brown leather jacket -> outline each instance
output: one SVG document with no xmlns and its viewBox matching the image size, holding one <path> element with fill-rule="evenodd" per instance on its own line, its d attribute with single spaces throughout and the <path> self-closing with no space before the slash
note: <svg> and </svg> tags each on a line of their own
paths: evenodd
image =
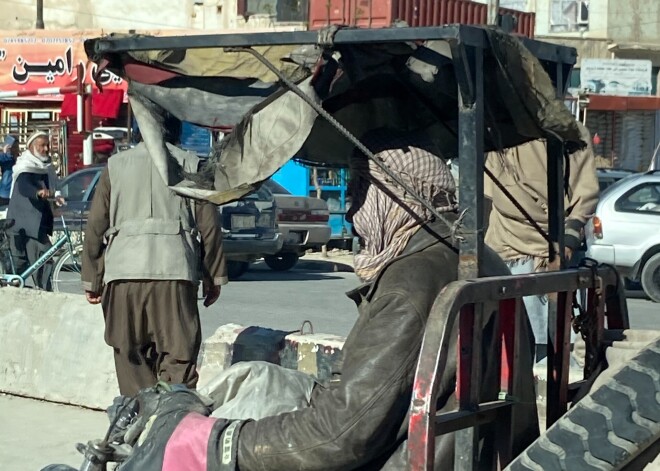
<svg viewBox="0 0 660 471">
<path fill-rule="evenodd" d="M 357 303 L 359 316 L 344 345 L 342 371 L 338 380 L 315 390 L 309 408 L 243 424 L 238 441 L 238 468 L 242 471 L 341 470 L 404 469 L 407 457 L 405 444 L 409 409 L 415 371 L 423 335 L 433 302 L 445 285 L 457 279 L 458 256 L 452 246 L 430 233 L 434 231 L 448 240 L 449 232 L 445 225 L 434 224 L 419 231 L 411 240 L 402 255 L 388 264 L 374 281 L 347 294 Z M 499 380 L 495 373 L 493 315 L 485 315 L 482 401 L 497 399 Z M 530 357 L 521 359 L 521 364 L 528 363 L 529 371 L 524 419 L 517 429 L 523 438 L 517 442 L 523 448 L 538 435 Z M 442 378 L 438 407 L 446 411 L 455 409 L 454 393 L 456 368 L 455 356 L 451 356 Z M 453 436 L 445 435 L 437 439 L 436 448 L 439 458 L 436 462 L 436 469 L 453 469 Z M 485 269 L 487 275 L 499 275 L 508 273 L 502 261 L 492 251 L 487 251 Z M 493 434 L 483 426 L 480 433 L 491 439 Z M 482 463 L 486 470 L 491 464 L 486 458 Z M 454 334 L 450 351 L 456 351 Z"/>
</svg>

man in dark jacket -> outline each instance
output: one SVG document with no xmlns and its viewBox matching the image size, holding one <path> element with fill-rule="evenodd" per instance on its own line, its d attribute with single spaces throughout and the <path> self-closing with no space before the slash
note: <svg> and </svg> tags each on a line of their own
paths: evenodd
<svg viewBox="0 0 660 471">
<path fill-rule="evenodd" d="M 13 168 L 13 181 L 7 218 L 16 220 L 11 230 L 11 250 L 18 275 L 23 272 L 43 255 L 52 246 L 49 237 L 53 231 L 53 215 L 49 199 L 56 198 L 56 204 L 63 204 L 63 200 L 55 194 L 58 181 L 55 169 L 49 155 L 49 135 L 43 132 L 36 132 L 27 140 L 27 148 L 18 158 Z M 37 287 L 51 291 L 50 277 L 52 270 L 52 265 L 49 261 L 33 275 Z"/>
<path fill-rule="evenodd" d="M 364 241 L 364 250 L 355 257 L 355 272 L 365 283 L 348 294 L 356 302 L 359 316 L 344 345 L 342 374 L 327 387 L 315 386 L 308 407 L 255 420 L 227 420 L 205 417 L 203 409 L 186 391 L 164 396 L 145 416 L 153 426 L 143 434 L 144 443 L 135 448 L 133 457 L 120 467 L 121 471 L 175 469 L 184 464 L 188 470 L 231 470 L 252 471 L 405 469 L 407 461 L 407 416 L 410 406 L 414 377 L 427 320 L 436 297 L 447 284 L 457 279 L 458 255 L 451 241 L 451 229 L 395 184 L 372 162 L 361 161 L 353 168 L 350 189 L 353 200 L 349 216 L 356 231 Z M 395 141 L 389 135 L 386 142 L 366 141 L 382 161 L 450 220 L 455 221 L 455 186 L 449 170 L 442 160 L 425 149 L 418 138 L 402 137 Z M 520 358 L 519 366 L 527 369 L 526 391 L 521 398 L 524 419 L 515 425 L 517 452 L 532 441 L 538 433 L 531 370 L 531 347 Z M 485 401 L 497 399 L 499 380 L 496 371 L 494 316 L 486 312 L 483 333 L 484 357 L 480 400 Z M 456 410 L 455 386 L 456 358 L 451 354 L 440 380 L 438 410 L 445 411 Z M 436 440 L 436 469 L 453 469 L 454 436 L 447 433 Z M 493 430 L 485 426 L 479 429 L 484 443 L 480 469 L 492 469 Z M 484 266 L 486 275 L 507 274 L 504 263 L 491 251 L 487 251 Z M 456 352 L 456 334 L 454 330 L 449 351 Z M 254 401 L 267 403 L 269 398 L 254 397 Z"/>
</svg>

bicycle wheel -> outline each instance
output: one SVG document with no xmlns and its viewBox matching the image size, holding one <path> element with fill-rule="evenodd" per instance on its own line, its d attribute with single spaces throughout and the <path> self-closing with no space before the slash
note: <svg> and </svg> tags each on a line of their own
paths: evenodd
<svg viewBox="0 0 660 471">
<path fill-rule="evenodd" d="M 83 294 L 81 275 L 81 263 L 82 245 L 75 245 L 72 252 L 67 250 L 59 257 L 53 269 L 52 278 L 52 285 L 53 291 L 58 292 L 79 294 Z"/>
</svg>

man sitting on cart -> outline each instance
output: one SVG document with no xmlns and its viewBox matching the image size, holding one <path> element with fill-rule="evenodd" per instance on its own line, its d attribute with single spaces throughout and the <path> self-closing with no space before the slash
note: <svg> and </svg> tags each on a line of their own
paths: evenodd
<svg viewBox="0 0 660 471">
<path fill-rule="evenodd" d="M 283 470 L 403 469 L 407 462 L 407 419 L 420 348 L 431 306 L 444 286 L 457 279 L 458 255 L 452 239 L 452 228 L 436 219 L 417 201 L 391 181 L 374 162 L 354 157 L 350 187 L 353 203 L 348 216 L 363 242 L 363 250 L 355 256 L 355 272 L 365 283 L 347 294 L 356 303 L 359 316 L 344 345 L 341 375 L 327 386 L 315 385 L 307 407 L 255 420 L 245 417 L 212 419 L 197 396 L 188 391 L 166 393 L 159 399 L 148 399 L 154 395 L 143 394 L 143 402 L 150 411 L 141 423 L 149 422 L 131 456 L 119 469 L 124 471 L 165 469 L 212 470 Z M 364 141 L 388 167 L 426 199 L 451 222 L 456 220 L 455 184 L 446 164 L 432 152 L 421 138 L 386 131 L 367 136 Z M 521 404 L 523 420 L 516 424 L 514 444 L 522 450 L 539 435 L 531 370 L 531 345 L 520 360 L 520 367 L 529 372 Z M 486 313 L 483 327 L 482 401 L 497 399 L 499 384 L 494 352 L 496 341 L 493 313 Z M 457 409 L 455 394 L 456 358 L 451 354 L 440 381 L 438 411 L 445 412 Z M 454 469 L 454 435 L 446 434 L 436 439 L 436 469 Z M 483 442 L 480 468 L 492 470 L 493 429 L 483 425 L 479 430 Z M 508 274 L 505 265 L 493 252 L 487 251 L 485 257 L 485 275 Z M 270 397 L 253 397 L 253 405 L 268 407 Z M 449 352 L 455 352 L 457 334 L 453 332 Z M 246 366 L 239 363 L 228 370 Z"/>
</svg>

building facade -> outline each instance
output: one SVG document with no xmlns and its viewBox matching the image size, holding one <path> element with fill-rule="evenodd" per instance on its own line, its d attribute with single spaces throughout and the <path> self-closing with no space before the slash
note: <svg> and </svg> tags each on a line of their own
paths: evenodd
<svg viewBox="0 0 660 471">
<path fill-rule="evenodd" d="M 43 17 L 45 29 L 111 30 L 198 29 L 214 30 L 225 29 L 263 29 L 280 24 L 304 26 L 307 19 L 307 0 L 167 0 L 163 1 L 145 0 L 134 2 L 119 0 L 44 0 Z M 5 14 L 0 17 L 0 30 L 25 30 L 34 28 L 36 21 L 36 2 L 32 0 L 0 0 L 0 7 Z"/>
<path fill-rule="evenodd" d="M 600 165 L 643 170 L 647 167 L 660 142 L 660 98 L 657 73 L 660 69 L 660 0 L 500 0 L 501 6 L 534 12 L 536 16 L 535 34 L 536 38 L 577 48 L 578 62 L 571 79 L 569 90 L 575 98 L 572 102 L 573 109 L 596 137 L 594 143 Z M 642 77 L 651 84 L 632 91 L 620 89 L 616 69 L 624 75 L 632 72 L 635 67 L 643 69 Z M 603 77 L 597 77 L 596 84 L 588 76 L 588 65 L 595 65 L 603 68 Z M 578 97 L 582 97 L 585 104 L 578 110 Z"/>
</svg>

